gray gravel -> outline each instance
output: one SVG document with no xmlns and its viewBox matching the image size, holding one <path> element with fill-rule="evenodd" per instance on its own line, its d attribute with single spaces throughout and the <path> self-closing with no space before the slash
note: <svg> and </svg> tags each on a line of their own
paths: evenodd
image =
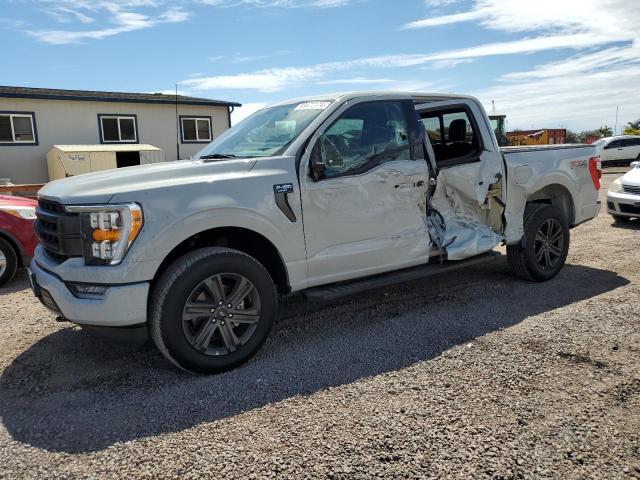
<svg viewBox="0 0 640 480">
<path fill-rule="evenodd" d="M 286 306 L 271 338 L 254 360 L 238 370 L 214 377 L 190 376 L 174 369 L 153 349 L 116 344 L 93 336 L 58 322 L 32 297 L 23 274 L 0 294 L 0 478 L 177 478 L 311 478 L 640 478 L 640 334 L 639 329 L 640 221 L 615 227 L 605 212 L 599 218 L 572 231 L 572 245 L 567 267 L 550 283 L 532 284 L 512 279 L 503 260 L 465 271 L 377 291 L 328 306 L 306 305 L 293 298 Z M 616 176 L 605 175 L 605 186 Z"/>
</svg>

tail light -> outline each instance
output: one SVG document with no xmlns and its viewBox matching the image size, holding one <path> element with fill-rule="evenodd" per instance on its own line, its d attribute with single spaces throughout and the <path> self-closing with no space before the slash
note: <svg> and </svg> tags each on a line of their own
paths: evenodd
<svg viewBox="0 0 640 480">
<path fill-rule="evenodd" d="M 598 190 L 600 189 L 600 179 L 602 175 L 601 165 L 601 161 L 600 157 L 593 157 L 589 159 L 589 170 L 595 189 Z"/>
</svg>

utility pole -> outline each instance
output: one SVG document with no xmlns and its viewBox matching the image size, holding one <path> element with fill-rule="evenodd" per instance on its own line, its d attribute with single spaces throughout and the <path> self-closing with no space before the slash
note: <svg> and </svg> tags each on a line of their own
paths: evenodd
<svg viewBox="0 0 640 480">
<path fill-rule="evenodd" d="M 616 106 L 616 114 L 614 128 L 613 133 L 614 137 L 616 135 L 618 119 L 618 114 L 619 108 L 620 107 Z"/>
</svg>

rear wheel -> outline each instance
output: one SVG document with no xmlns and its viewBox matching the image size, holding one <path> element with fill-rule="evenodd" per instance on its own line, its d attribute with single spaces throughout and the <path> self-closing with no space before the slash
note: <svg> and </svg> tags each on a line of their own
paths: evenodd
<svg viewBox="0 0 640 480">
<path fill-rule="evenodd" d="M 523 242 L 517 245 L 508 245 L 507 250 L 508 262 L 513 273 L 520 278 L 531 281 L 545 281 L 554 277 L 562 269 L 567 257 L 569 245 L 569 228 L 567 220 L 561 210 L 555 206 L 544 204 L 529 204 L 525 210 Z"/>
<path fill-rule="evenodd" d="M 231 369 L 249 360 L 265 342 L 274 322 L 277 306 L 277 297 L 274 284 L 269 274 L 259 262 L 244 253 L 226 248 L 205 248 L 190 253 L 180 258 L 163 273 L 154 291 L 150 315 L 150 330 L 154 342 L 167 359 L 185 370 L 200 373 L 216 373 Z"/>
<path fill-rule="evenodd" d="M 12 279 L 16 273 L 18 262 L 17 254 L 12 245 L 0 237 L 0 286 L 4 285 Z"/>
</svg>

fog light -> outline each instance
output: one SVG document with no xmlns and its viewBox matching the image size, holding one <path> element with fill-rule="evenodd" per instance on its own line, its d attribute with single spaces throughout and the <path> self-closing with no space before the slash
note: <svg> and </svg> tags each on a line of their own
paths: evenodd
<svg viewBox="0 0 640 480">
<path fill-rule="evenodd" d="M 68 284 L 68 288 L 69 288 L 73 295 L 79 298 L 99 298 L 105 295 L 109 287 L 102 285 L 80 284 Z"/>
</svg>

